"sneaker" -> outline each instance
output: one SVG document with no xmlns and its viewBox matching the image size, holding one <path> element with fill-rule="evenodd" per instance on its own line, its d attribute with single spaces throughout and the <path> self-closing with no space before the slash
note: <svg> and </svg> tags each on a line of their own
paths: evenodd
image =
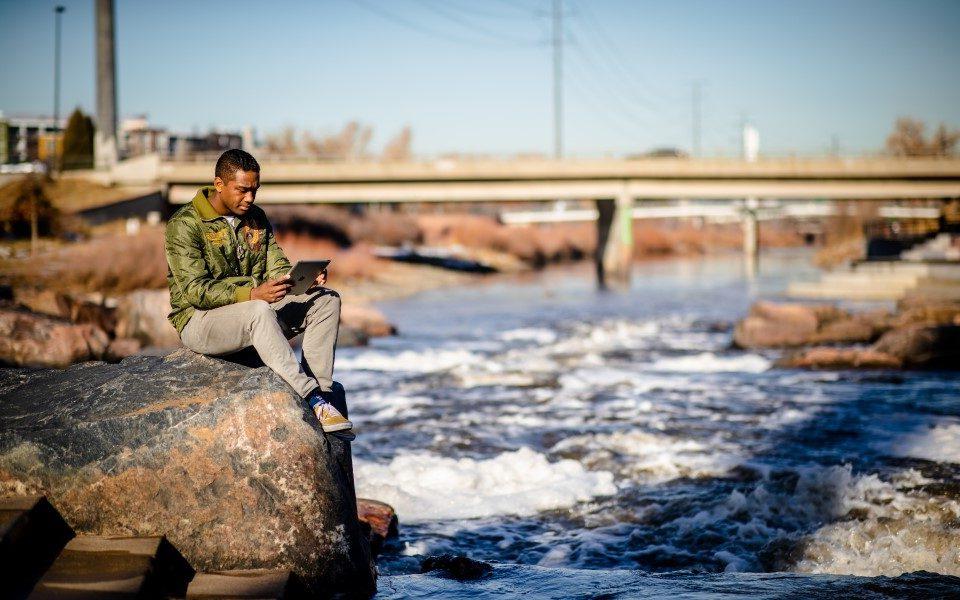
<svg viewBox="0 0 960 600">
<path fill-rule="evenodd" d="M 352 422 L 345 418 L 333 405 L 328 402 L 321 402 L 313 405 L 313 410 L 325 433 L 329 433 L 334 432 L 352 429 Z"/>
</svg>

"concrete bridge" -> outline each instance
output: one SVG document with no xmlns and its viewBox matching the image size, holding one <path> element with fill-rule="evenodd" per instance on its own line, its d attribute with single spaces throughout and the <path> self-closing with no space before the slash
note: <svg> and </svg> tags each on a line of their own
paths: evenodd
<svg viewBox="0 0 960 600">
<path fill-rule="evenodd" d="M 519 202 L 567 200 L 595 200 L 598 229 L 598 274 L 602 280 L 628 277 L 632 242 L 631 223 L 634 204 L 648 200 L 742 200 L 746 256 L 757 256 L 757 211 L 764 200 L 797 201 L 854 199 L 877 200 L 960 197 L 960 160 L 903 158 L 813 159 L 792 158 L 755 160 L 654 158 L 633 160 L 441 160 L 414 163 L 350 162 L 331 163 L 303 160 L 275 160 L 268 158 L 262 161 L 262 187 L 257 201 L 264 204 L 454 202 Z M 171 204 L 189 202 L 199 185 L 208 184 L 213 178 L 213 159 L 193 162 L 165 162 L 156 157 L 144 157 L 118 165 L 110 176 L 115 182 L 159 185 Z"/>
</svg>

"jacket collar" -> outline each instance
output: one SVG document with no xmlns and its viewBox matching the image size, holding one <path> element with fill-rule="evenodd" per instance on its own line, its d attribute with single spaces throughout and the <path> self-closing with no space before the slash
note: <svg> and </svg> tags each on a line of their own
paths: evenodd
<svg viewBox="0 0 960 600">
<path fill-rule="evenodd" d="M 199 189 L 192 201 L 192 204 L 202 220 L 209 221 L 222 217 L 212 206 L 209 200 L 210 195 L 216 192 L 214 186 L 206 186 Z"/>
</svg>

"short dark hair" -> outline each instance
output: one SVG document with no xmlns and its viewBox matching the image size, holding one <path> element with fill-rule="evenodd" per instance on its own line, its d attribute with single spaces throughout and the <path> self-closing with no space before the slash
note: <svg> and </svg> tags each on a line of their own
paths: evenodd
<svg viewBox="0 0 960 600">
<path fill-rule="evenodd" d="M 237 170 L 260 172 L 260 165 L 250 153 L 240 149 L 229 149 L 220 156 L 216 164 L 215 171 L 215 176 L 220 178 L 224 181 L 232 180 Z"/>
</svg>

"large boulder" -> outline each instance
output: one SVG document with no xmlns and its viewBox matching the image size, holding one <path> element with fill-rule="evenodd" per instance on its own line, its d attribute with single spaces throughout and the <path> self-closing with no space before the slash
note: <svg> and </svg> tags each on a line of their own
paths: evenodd
<svg viewBox="0 0 960 600">
<path fill-rule="evenodd" d="M 367 337 L 382 337 L 394 335 L 398 332 L 396 327 L 388 321 L 386 317 L 377 309 L 364 304 L 344 303 L 341 309 L 341 328 L 345 327 L 363 332 Z"/>
<path fill-rule="evenodd" d="M 760 301 L 752 306 L 748 315 L 735 326 L 734 343 L 741 348 L 798 346 L 807 343 L 817 331 L 819 320 L 814 307 L 797 304 L 778 304 Z"/>
<path fill-rule="evenodd" d="M 283 381 L 267 368 L 253 369 L 180 349 L 164 357 L 134 356 L 118 364 L 88 363 L 62 370 L 0 369 L 0 492 L 12 494 L 44 493 L 78 533 L 135 536 L 165 535 L 199 571 L 270 568 L 294 570 L 317 592 L 370 595 L 376 586 L 369 545 L 358 520 L 349 441 L 322 433 L 308 408 Z"/>
<path fill-rule="evenodd" d="M 137 339 L 142 345 L 160 348 L 174 348 L 180 346 L 179 334 L 167 318 L 171 310 L 169 290 L 137 290 L 126 295 L 119 300 L 116 312 L 116 336 Z"/>
<path fill-rule="evenodd" d="M 34 366 L 63 367 L 77 362 L 100 359 L 106 353 L 110 340 L 103 330 L 92 324 L 75 324 L 65 320 L 41 315 L 20 309 L 0 308 L 0 364 L 18 366 Z"/>
<path fill-rule="evenodd" d="M 824 346 L 812 347 L 788 354 L 778 360 L 777 366 L 791 368 L 828 369 L 878 368 L 883 369 L 933 369 L 960 370 L 960 326 L 954 325 L 935 326 L 911 325 L 890 330 L 874 344 L 868 347 L 851 347 L 843 348 Z"/>
<path fill-rule="evenodd" d="M 786 368 L 797 368 L 819 370 L 856 369 L 897 369 L 903 367 L 903 361 L 891 355 L 866 348 L 813 347 L 788 354 L 778 360 L 776 366 Z"/>
<path fill-rule="evenodd" d="M 734 346 L 741 348 L 787 348 L 818 344 L 837 344 L 866 343 L 874 341 L 891 327 L 891 317 L 887 312 L 881 311 L 853 314 L 830 305 L 812 305 L 758 301 L 751 308 L 748 316 L 737 324 L 734 333 Z"/>
<path fill-rule="evenodd" d="M 905 367 L 923 369 L 960 369 L 960 326 L 956 325 L 930 326 L 920 325 L 914 325 L 890 330 L 873 346 L 873 350 L 895 357 L 901 361 Z"/>
<path fill-rule="evenodd" d="M 916 298 L 908 300 L 904 300 L 899 303 L 899 312 L 895 320 L 895 326 L 900 327 L 915 325 L 937 326 L 942 325 L 960 325 L 960 302 L 940 301 L 926 301 Z"/>
<path fill-rule="evenodd" d="M 50 289 L 20 287 L 13 289 L 13 299 L 15 303 L 33 312 L 51 316 L 60 317 L 75 323 L 88 323 L 94 325 L 109 334 L 115 329 L 116 323 L 115 308 L 108 299 L 99 294 L 76 295 L 55 291 Z"/>
</svg>

